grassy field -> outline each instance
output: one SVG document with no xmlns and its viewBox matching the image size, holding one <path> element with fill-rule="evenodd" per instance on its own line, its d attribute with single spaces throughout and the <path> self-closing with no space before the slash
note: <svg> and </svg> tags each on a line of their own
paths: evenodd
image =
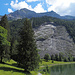
<svg viewBox="0 0 75 75">
<path fill-rule="evenodd" d="M 9 61 L 5 63 L 1 64 L 3 63 L 0 63 L 0 75 L 37 75 L 39 73 L 35 71 L 31 71 L 30 74 L 25 73 L 24 70 L 24 69 L 18 67 L 17 63 L 15 61 L 11 60 L 10 59 L 10 63 Z"/>
<path fill-rule="evenodd" d="M 0 75 L 38 75 L 39 72 L 37 71 L 42 69 L 46 66 L 49 66 L 50 67 L 54 65 L 68 64 L 72 64 L 75 63 L 75 62 L 60 62 L 54 61 L 54 63 L 52 63 L 52 60 L 51 60 L 47 62 L 46 63 L 43 59 L 39 64 L 39 69 L 38 69 L 35 71 L 31 71 L 30 74 L 25 73 L 23 68 L 19 68 L 16 62 L 12 60 L 11 59 L 9 63 L 9 61 L 5 63 L 1 64 L 3 63 L 0 63 Z M 43 75 L 45 75 L 44 73 Z M 47 73 L 46 75 L 48 75 Z"/>
</svg>

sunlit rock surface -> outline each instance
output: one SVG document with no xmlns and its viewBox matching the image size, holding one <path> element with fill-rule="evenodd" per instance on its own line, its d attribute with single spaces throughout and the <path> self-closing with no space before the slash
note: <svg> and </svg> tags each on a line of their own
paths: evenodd
<svg viewBox="0 0 75 75">
<path fill-rule="evenodd" d="M 43 24 L 45 25 L 41 25 L 38 29 L 35 29 L 35 37 L 37 42 L 36 42 L 38 50 L 39 49 L 40 49 L 39 53 L 41 57 L 44 57 L 45 54 L 48 53 L 51 55 L 54 54 L 58 54 L 62 52 L 64 55 L 68 54 L 72 54 L 74 57 L 75 53 L 75 45 L 72 39 L 67 32 L 65 27 L 63 26 L 54 26 L 54 24 Z"/>
</svg>

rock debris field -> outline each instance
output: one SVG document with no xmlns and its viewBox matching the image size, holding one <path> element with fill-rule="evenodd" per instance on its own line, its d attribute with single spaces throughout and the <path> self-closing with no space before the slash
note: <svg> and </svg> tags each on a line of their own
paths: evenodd
<svg viewBox="0 0 75 75">
<path fill-rule="evenodd" d="M 62 52 L 64 55 L 68 54 L 72 54 L 74 57 L 75 53 L 75 45 L 72 39 L 67 32 L 65 27 L 63 26 L 56 26 L 52 24 L 43 24 L 45 25 L 41 25 L 38 29 L 35 29 L 35 36 L 37 47 L 40 51 L 39 52 L 40 56 L 43 57 L 45 57 L 43 56 L 47 53 L 51 55 L 54 54 L 58 54 Z"/>
</svg>

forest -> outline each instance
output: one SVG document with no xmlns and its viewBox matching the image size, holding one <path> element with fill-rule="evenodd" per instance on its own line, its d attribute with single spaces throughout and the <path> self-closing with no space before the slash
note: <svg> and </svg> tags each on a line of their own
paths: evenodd
<svg viewBox="0 0 75 75">
<path fill-rule="evenodd" d="M 39 50 L 37 49 L 36 44 L 34 37 L 34 33 L 33 28 L 37 28 L 41 25 L 46 22 L 51 23 L 49 22 L 53 22 L 55 26 L 65 26 L 67 31 L 75 43 L 75 20 L 63 20 L 56 18 L 45 16 L 36 18 L 26 19 L 28 18 L 20 19 L 12 21 L 10 20 L 9 22 L 6 15 L 5 15 L 1 18 L 0 25 L 0 62 L 3 63 L 3 60 L 8 60 L 12 59 L 16 61 L 18 65 L 22 66 L 23 67 L 25 72 L 28 72 L 34 70 L 36 69 L 34 68 L 38 68 L 39 64 L 40 61 L 41 63 L 40 57 L 38 53 Z M 70 55 L 68 57 L 64 57 L 62 53 L 61 52 L 58 56 L 57 53 L 54 57 L 54 55 L 49 56 L 47 53 L 44 57 L 45 61 L 48 62 L 48 60 L 53 60 L 52 62 L 53 64 L 53 61 L 63 61 L 68 62 L 68 61 L 72 62 L 70 61 L 75 61 L 75 57 L 74 57 Z"/>
<path fill-rule="evenodd" d="M 41 25 L 47 22 L 48 23 L 49 23 L 53 22 L 55 26 L 65 26 L 66 29 L 70 36 L 70 38 L 72 38 L 75 43 L 75 20 L 64 20 L 52 17 L 44 16 L 43 17 L 39 17 L 33 18 L 30 19 L 32 27 L 32 28 L 36 28 L 36 29 Z M 14 42 L 11 43 L 14 43 L 12 49 L 14 50 L 16 49 L 14 49 L 16 44 L 17 44 L 18 39 L 19 41 L 19 34 L 18 33 L 20 29 L 23 25 L 23 23 L 25 19 L 26 18 L 20 19 L 13 21 L 9 21 L 10 29 L 11 33 L 10 33 L 13 40 L 14 38 Z M 70 57 L 72 57 L 71 54 Z M 14 51 L 13 50 L 13 52 L 14 52 Z M 62 53 L 61 52 L 61 54 L 62 54 Z M 65 61 L 65 58 L 64 59 Z M 66 59 L 67 59 L 67 58 L 66 57 Z"/>
</svg>

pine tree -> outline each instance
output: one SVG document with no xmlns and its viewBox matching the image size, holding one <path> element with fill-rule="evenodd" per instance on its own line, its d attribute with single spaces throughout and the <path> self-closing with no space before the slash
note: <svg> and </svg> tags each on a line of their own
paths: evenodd
<svg viewBox="0 0 75 75">
<path fill-rule="evenodd" d="M 4 56 L 6 58 L 7 57 L 4 47 L 5 49 L 6 44 L 7 46 L 10 45 L 10 42 L 7 41 L 7 30 L 1 26 L 0 27 L 0 61 L 1 63 Z"/>
<path fill-rule="evenodd" d="M 54 60 L 55 59 L 53 53 L 51 56 L 51 60 Z"/>
<path fill-rule="evenodd" d="M 55 60 L 58 61 L 58 54 L 55 54 Z"/>
<path fill-rule="evenodd" d="M 39 60 L 38 53 L 35 41 L 34 37 L 34 33 L 30 22 L 27 18 L 24 22 L 24 25 L 21 29 L 19 33 L 20 37 L 20 41 L 18 47 L 18 62 L 21 64 L 23 64 L 25 71 L 26 72 L 33 70 L 38 66 Z"/>
<path fill-rule="evenodd" d="M 8 22 L 6 14 L 1 18 L 1 26 L 5 28 L 6 29 L 8 29 Z"/>
<path fill-rule="evenodd" d="M 1 26 L 6 29 L 7 29 L 7 40 L 10 41 L 10 28 L 8 22 L 8 20 L 6 14 L 1 18 L 1 21 L 0 26 Z M 5 52 L 8 58 L 10 57 L 10 46 L 8 45 L 6 45 L 4 49 L 5 49 Z"/>
</svg>

